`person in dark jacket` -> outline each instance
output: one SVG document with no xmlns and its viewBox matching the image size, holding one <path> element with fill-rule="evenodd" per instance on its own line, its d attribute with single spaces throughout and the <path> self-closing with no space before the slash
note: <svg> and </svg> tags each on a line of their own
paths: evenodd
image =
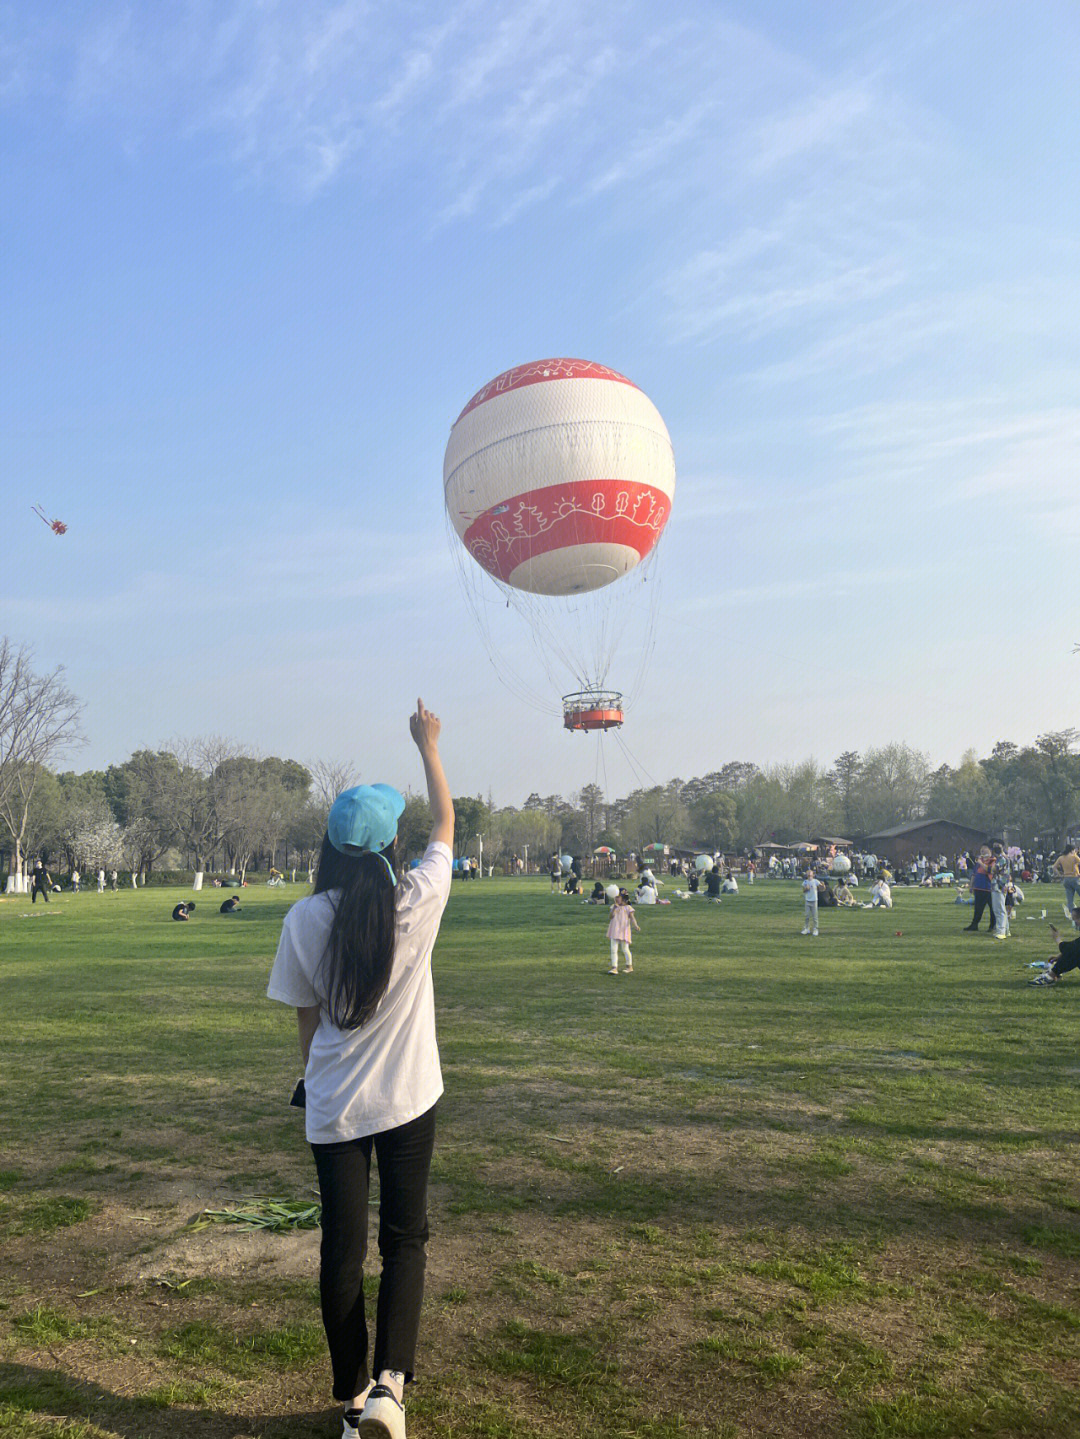
<svg viewBox="0 0 1080 1439">
<path fill-rule="evenodd" d="M 54 883 L 40 859 L 36 859 L 33 868 L 31 886 L 31 903 L 36 903 L 37 895 L 41 893 L 45 901 L 49 903 L 49 893 Z"/>
<path fill-rule="evenodd" d="M 971 923 L 965 927 L 967 932 L 977 932 L 984 911 L 990 911 L 989 931 L 993 932 L 993 917 L 991 907 L 991 880 L 990 873 L 992 858 L 989 848 L 984 846 L 980 851 L 970 883 L 970 889 L 974 899 L 975 908 Z"/>
<path fill-rule="evenodd" d="M 1059 952 L 1049 968 L 1029 982 L 1037 986 L 1051 985 L 1060 981 L 1063 975 L 1071 970 L 1080 968 L 1080 934 L 1065 940 L 1055 926 L 1050 926 L 1051 934 Z M 1073 909 L 1074 924 L 1080 923 L 1080 909 Z"/>
</svg>

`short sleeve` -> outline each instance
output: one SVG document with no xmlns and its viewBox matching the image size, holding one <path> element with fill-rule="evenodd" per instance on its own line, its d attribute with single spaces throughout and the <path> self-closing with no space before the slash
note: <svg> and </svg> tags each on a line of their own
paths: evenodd
<svg viewBox="0 0 1080 1439">
<path fill-rule="evenodd" d="M 269 998 L 299 1008 L 313 1007 L 320 1002 L 302 966 L 295 936 L 295 911 L 291 911 L 286 917 L 266 992 Z"/>
<path fill-rule="evenodd" d="M 419 865 L 409 871 L 401 883 L 401 893 L 398 909 L 399 932 L 414 934 L 423 927 L 431 926 L 433 938 L 450 893 L 452 870 L 452 853 L 448 845 L 438 841 L 429 844 Z"/>
</svg>

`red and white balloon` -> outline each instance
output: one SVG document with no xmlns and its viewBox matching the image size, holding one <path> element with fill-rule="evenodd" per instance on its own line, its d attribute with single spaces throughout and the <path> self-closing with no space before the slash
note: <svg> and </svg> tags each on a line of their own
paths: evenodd
<svg viewBox="0 0 1080 1439">
<path fill-rule="evenodd" d="M 519 366 L 496 377 L 473 396 L 453 426 L 444 459 L 445 502 L 454 528 L 472 557 L 498 581 L 534 594 L 571 595 L 601 589 L 636 567 L 653 549 L 669 517 L 675 486 L 675 468 L 670 438 L 660 413 L 644 393 L 627 378 L 602 365 L 576 359 L 550 359 Z"/>
</svg>

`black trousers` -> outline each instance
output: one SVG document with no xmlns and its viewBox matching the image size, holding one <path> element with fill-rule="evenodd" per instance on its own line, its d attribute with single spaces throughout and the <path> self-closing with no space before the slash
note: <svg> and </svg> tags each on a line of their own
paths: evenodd
<svg viewBox="0 0 1080 1439">
<path fill-rule="evenodd" d="M 36 904 L 36 899 L 39 892 L 43 895 L 45 902 L 49 902 L 48 886 L 43 882 L 39 885 L 36 881 L 31 884 L 31 902 Z"/>
<path fill-rule="evenodd" d="M 334 1399 L 349 1401 L 385 1368 L 401 1372 L 412 1379 L 423 1293 L 428 1233 L 427 1186 L 435 1132 L 435 1107 L 406 1125 L 372 1136 L 336 1144 L 312 1145 L 322 1201 L 322 1229 L 320 1287 L 322 1316 L 331 1358 Z M 382 1265 L 376 1312 L 375 1344 L 369 1374 L 368 1337 L 363 1288 L 363 1268 L 366 1255 L 370 1164 L 373 1148 L 377 1159 L 380 1189 L 378 1242 Z"/>
<path fill-rule="evenodd" d="M 978 929 L 984 911 L 990 908 L 991 903 L 990 896 L 990 891 L 976 890 L 974 894 L 974 914 L 969 928 L 973 930 Z M 993 918 L 991 913 L 990 929 L 993 929 Z"/>
</svg>

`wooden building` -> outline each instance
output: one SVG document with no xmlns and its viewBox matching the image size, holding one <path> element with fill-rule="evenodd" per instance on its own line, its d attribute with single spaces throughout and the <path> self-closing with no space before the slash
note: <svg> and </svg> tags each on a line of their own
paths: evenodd
<svg viewBox="0 0 1080 1439">
<path fill-rule="evenodd" d="M 904 865 L 921 852 L 930 859 L 944 853 L 951 863 L 956 855 L 964 850 L 975 854 L 980 846 L 990 841 L 984 831 L 943 819 L 925 819 L 907 823 L 867 836 L 862 842 L 861 848 L 887 860 L 893 865 Z"/>
</svg>

